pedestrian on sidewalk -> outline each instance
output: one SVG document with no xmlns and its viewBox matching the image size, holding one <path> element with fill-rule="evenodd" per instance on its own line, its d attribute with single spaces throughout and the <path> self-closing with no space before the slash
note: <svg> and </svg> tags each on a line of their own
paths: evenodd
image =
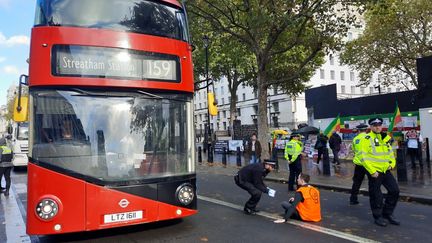
<svg viewBox="0 0 432 243">
<path fill-rule="evenodd" d="M 329 140 L 329 144 L 331 149 L 332 149 L 333 155 L 333 163 L 337 165 L 339 165 L 340 164 L 339 159 L 339 152 L 341 148 L 342 139 L 341 138 L 335 130 L 331 136 Z"/>
<path fill-rule="evenodd" d="M 353 162 L 355 166 L 354 171 L 353 178 L 353 182 L 351 192 L 350 203 L 351 205 L 355 205 L 359 204 L 358 200 L 358 196 L 361 185 L 367 172 L 363 166 L 362 167 L 362 162 L 359 157 L 360 149 L 360 144 L 361 140 L 368 134 L 366 133 L 368 126 L 365 124 L 361 124 L 355 127 L 359 131 L 359 133 L 356 137 L 355 136 L 352 143 L 352 147 L 354 154 Z"/>
<path fill-rule="evenodd" d="M 251 195 L 250 199 L 247 201 L 244 207 L 244 213 L 250 215 L 260 211 L 255 208 L 260 200 L 262 193 L 266 193 L 270 196 L 274 197 L 275 191 L 267 187 L 264 183 L 263 178 L 275 168 L 275 163 L 267 161 L 263 163 L 250 164 L 239 170 L 239 172 L 234 177 L 235 184 L 244 190 L 245 190 Z"/>
<path fill-rule="evenodd" d="M 400 225 L 400 222 L 392 215 L 397 204 L 399 196 L 399 187 L 391 171 L 396 165 L 394 154 L 388 138 L 391 136 L 383 137 L 387 134 L 382 134 L 382 127 L 383 119 L 378 117 L 369 120 L 371 131 L 360 141 L 359 158 L 362 162 L 363 167 L 367 170 L 367 174 L 369 182 L 369 193 L 371 210 L 376 224 L 380 226 L 387 226 L 385 219 L 391 224 Z M 384 200 L 381 189 L 381 184 L 387 189 L 387 194 Z"/>
<path fill-rule="evenodd" d="M 257 140 L 257 136 L 254 132 L 251 137 L 251 140 L 248 142 L 246 150 L 247 153 L 250 157 L 250 164 L 261 162 L 260 161 L 262 149 L 260 142 Z"/>
<path fill-rule="evenodd" d="M 317 222 L 321 221 L 320 195 L 319 191 L 314 187 L 308 184 L 310 180 L 310 176 L 302 173 L 298 177 L 297 182 L 300 187 L 297 190 L 294 197 L 290 198 L 288 202 L 284 201 L 281 205 L 285 211 L 283 219 L 279 219 L 274 221 L 274 223 L 282 223 L 286 222 L 289 218 L 305 221 Z"/>
<path fill-rule="evenodd" d="M 314 147 L 318 151 L 318 155 L 316 164 L 319 164 L 321 157 L 324 153 L 325 149 L 327 149 L 327 145 L 328 137 L 323 134 L 321 131 L 317 138 L 317 140 Z"/>
<path fill-rule="evenodd" d="M 419 162 L 420 169 L 423 169 L 423 165 L 422 160 L 420 155 L 421 153 L 421 146 L 422 138 L 420 134 L 416 132 L 413 128 L 412 130 L 408 131 L 406 135 L 407 145 L 407 151 L 411 159 L 411 166 L 414 171 L 416 168 L 416 164 L 415 162 L 417 158 Z"/>
<path fill-rule="evenodd" d="M 290 191 L 294 191 L 294 184 L 296 180 L 296 179 L 300 174 L 302 172 L 301 155 L 301 154 L 303 150 L 303 144 L 300 140 L 300 134 L 297 134 L 293 133 L 290 138 L 290 142 L 286 143 L 284 156 L 288 163 L 289 171 L 288 190 Z M 297 187 L 298 189 L 298 184 Z"/>
<path fill-rule="evenodd" d="M 13 153 L 12 155 L 12 150 L 8 147 L 5 139 L 1 137 L 0 142 L 0 180 L 3 176 L 5 177 L 6 185 L 4 193 L 5 196 L 9 196 L 9 192 L 11 184 L 11 179 L 10 174 L 13 167 L 12 161 Z"/>
</svg>

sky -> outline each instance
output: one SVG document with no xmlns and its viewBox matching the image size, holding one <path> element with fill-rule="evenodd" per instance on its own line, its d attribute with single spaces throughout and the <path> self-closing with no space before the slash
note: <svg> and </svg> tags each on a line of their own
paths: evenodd
<svg viewBox="0 0 432 243">
<path fill-rule="evenodd" d="M 26 61 L 29 56 L 29 49 L 31 29 L 33 25 L 36 2 L 35 0 L 0 0 L 0 106 L 5 105 L 7 101 L 6 100 L 7 90 L 11 84 L 18 84 L 18 79 L 21 74 L 28 74 L 28 65 Z"/>
</svg>

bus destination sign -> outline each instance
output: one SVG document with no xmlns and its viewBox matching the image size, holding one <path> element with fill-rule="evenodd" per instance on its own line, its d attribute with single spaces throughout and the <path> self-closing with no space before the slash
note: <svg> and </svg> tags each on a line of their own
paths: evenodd
<svg viewBox="0 0 432 243">
<path fill-rule="evenodd" d="M 151 80 L 169 82 L 180 82 L 180 66 L 177 56 L 164 54 L 114 48 L 80 46 L 60 45 L 53 45 L 52 73 L 56 76 L 89 77 L 140 80 Z"/>
</svg>

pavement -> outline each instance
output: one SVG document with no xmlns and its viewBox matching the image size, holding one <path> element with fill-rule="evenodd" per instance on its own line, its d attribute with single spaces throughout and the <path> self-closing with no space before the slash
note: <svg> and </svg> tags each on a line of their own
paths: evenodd
<svg viewBox="0 0 432 243">
<path fill-rule="evenodd" d="M 317 162 L 310 158 L 303 158 L 302 163 L 303 172 L 311 175 L 311 184 L 317 186 L 318 188 L 350 193 L 354 168 L 353 161 L 341 160 L 340 166 L 330 165 L 330 175 L 324 175 L 322 162 L 317 165 L 313 162 Z M 424 163 L 424 169 L 420 170 L 417 164 L 417 170 L 412 170 L 409 165 L 407 170 L 408 182 L 399 182 L 400 194 L 400 200 L 428 204 L 432 205 L 432 181 L 431 168 Z M 226 167 L 222 163 L 222 154 L 214 153 L 214 163 L 207 163 L 207 156 L 204 152 L 202 155 L 203 163 L 200 163 L 197 171 L 212 171 L 219 174 L 232 175 L 236 173 L 239 168 L 236 164 L 236 160 L 237 156 L 233 154 L 228 154 Z M 266 177 L 266 180 L 284 183 L 287 183 L 289 172 L 286 160 L 279 154 L 279 170 L 271 173 Z M 360 190 L 360 194 L 368 195 L 368 179 L 365 177 Z M 242 167 L 248 163 L 242 155 L 241 160 Z M 393 169 L 392 172 L 397 179 L 397 171 Z"/>
</svg>

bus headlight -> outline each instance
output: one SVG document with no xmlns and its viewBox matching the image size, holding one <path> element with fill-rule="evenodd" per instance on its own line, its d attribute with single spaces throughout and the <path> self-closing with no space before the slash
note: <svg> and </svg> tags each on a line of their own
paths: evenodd
<svg viewBox="0 0 432 243">
<path fill-rule="evenodd" d="M 45 220 L 50 220 L 57 215 L 58 211 L 59 211 L 59 207 L 56 201 L 52 199 L 48 198 L 44 198 L 40 200 L 36 207 L 36 213 L 40 219 Z"/>
<path fill-rule="evenodd" d="M 176 196 L 180 203 L 184 205 L 189 205 L 193 200 L 195 196 L 195 193 L 192 185 L 187 183 L 186 183 L 179 186 L 176 191 Z"/>
</svg>

